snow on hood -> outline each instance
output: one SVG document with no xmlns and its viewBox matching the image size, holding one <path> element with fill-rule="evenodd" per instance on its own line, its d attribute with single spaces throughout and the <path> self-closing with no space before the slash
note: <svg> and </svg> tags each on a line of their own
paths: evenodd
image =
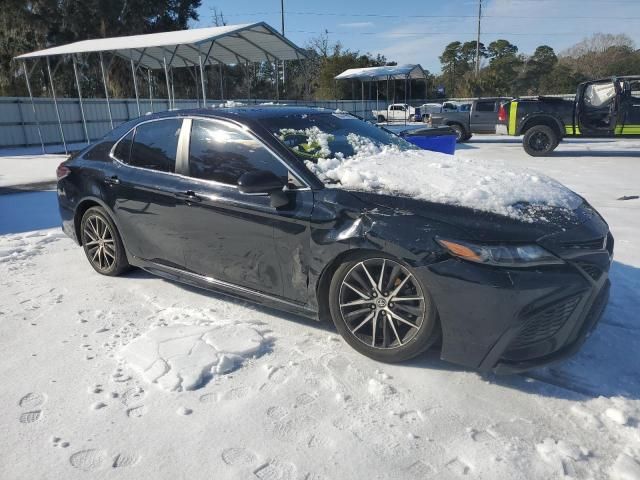
<svg viewBox="0 0 640 480">
<path fill-rule="evenodd" d="M 466 207 L 507 216 L 525 221 L 544 220 L 543 212 L 553 206 L 570 211 L 575 209 L 583 202 L 580 197 L 557 181 L 531 170 L 514 167 L 500 161 L 471 160 L 424 150 L 402 150 L 394 146 L 377 146 L 367 139 L 351 134 L 347 137 L 356 154 L 346 158 L 340 154 L 333 158 L 319 158 L 317 162 L 307 161 L 306 166 L 330 186 L 350 190 L 409 196 L 420 200 Z"/>
</svg>

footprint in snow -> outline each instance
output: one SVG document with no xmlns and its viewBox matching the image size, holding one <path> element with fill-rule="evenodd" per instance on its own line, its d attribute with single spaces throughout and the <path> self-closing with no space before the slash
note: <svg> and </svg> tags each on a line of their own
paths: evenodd
<svg viewBox="0 0 640 480">
<path fill-rule="evenodd" d="M 232 466 L 245 466 L 250 465 L 256 462 L 257 458 L 255 454 L 249 450 L 242 448 L 228 448 L 222 451 L 221 457 L 225 464 Z"/>
<path fill-rule="evenodd" d="M 43 406 L 46 401 L 46 396 L 40 393 L 30 392 L 23 396 L 19 401 L 19 406 L 22 408 L 35 409 Z"/>
<path fill-rule="evenodd" d="M 254 470 L 254 475 L 261 480 L 292 480 L 297 478 L 297 469 L 295 465 L 291 463 L 279 461 L 278 459 L 271 459 L 270 461 Z"/>
<path fill-rule="evenodd" d="M 131 418 L 140 418 L 145 415 L 148 411 L 147 407 L 143 405 L 131 408 L 126 411 L 128 417 Z"/>
</svg>

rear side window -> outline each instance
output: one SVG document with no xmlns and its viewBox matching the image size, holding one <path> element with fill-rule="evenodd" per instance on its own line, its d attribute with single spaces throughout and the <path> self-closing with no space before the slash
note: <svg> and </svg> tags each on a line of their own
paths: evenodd
<svg viewBox="0 0 640 480">
<path fill-rule="evenodd" d="M 119 160 L 125 163 L 129 163 L 131 147 L 133 139 L 133 129 L 123 138 L 119 142 L 116 147 L 114 151 L 114 156 Z"/>
<path fill-rule="evenodd" d="M 136 127 L 130 151 L 129 161 L 122 160 L 133 166 L 154 170 L 173 173 L 175 170 L 178 140 L 180 135 L 182 120 L 178 119 L 168 119 L 141 124 Z"/>
<path fill-rule="evenodd" d="M 189 156 L 189 176 L 235 186 L 239 177 L 246 172 L 261 170 L 273 172 L 286 183 L 288 175 L 288 169 L 278 160 L 253 136 L 220 122 L 193 120 L 191 130 Z"/>
<path fill-rule="evenodd" d="M 476 107 L 476 111 L 485 112 L 494 112 L 495 110 L 495 103 L 497 102 L 492 101 L 490 102 L 477 102 Z"/>
</svg>

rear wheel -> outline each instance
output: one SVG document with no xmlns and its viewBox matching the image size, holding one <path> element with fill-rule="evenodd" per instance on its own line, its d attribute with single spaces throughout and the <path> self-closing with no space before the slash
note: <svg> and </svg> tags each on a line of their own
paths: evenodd
<svg viewBox="0 0 640 480">
<path fill-rule="evenodd" d="M 435 306 L 426 288 L 407 266 L 383 253 L 358 255 L 344 263 L 338 268 L 332 279 L 329 294 L 329 302 L 332 317 L 338 331 L 349 344 L 359 352 L 376 360 L 388 362 L 397 362 L 409 359 L 428 349 L 438 338 L 438 331 Z"/>
<path fill-rule="evenodd" d="M 119 275 L 130 268 L 126 256 L 122 242 L 115 226 L 103 208 L 99 207 L 91 207 L 84 214 L 81 221 L 81 234 L 82 244 L 86 255 L 92 267 L 99 273 L 109 276 L 115 276 Z"/>
<path fill-rule="evenodd" d="M 386 121 L 386 118 L 382 115 L 378 115 L 377 119 L 378 123 L 382 123 Z"/>
<path fill-rule="evenodd" d="M 527 153 L 532 156 L 545 156 L 551 153 L 558 145 L 560 140 L 558 135 L 551 127 L 544 125 L 537 125 L 530 128 L 525 134 L 523 140 L 523 145 L 526 152 Z"/>
</svg>

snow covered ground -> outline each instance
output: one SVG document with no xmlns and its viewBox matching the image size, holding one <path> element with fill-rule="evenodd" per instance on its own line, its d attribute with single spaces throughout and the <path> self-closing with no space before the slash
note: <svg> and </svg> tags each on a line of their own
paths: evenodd
<svg viewBox="0 0 640 480">
<path fill-rule="evenodd" d="M 601 323 L 577 356 L 558 366 L 512 377 L 482 375 L 442 362 L 434 351 L 404 365 L 384 365 L 360 356 L 342 342 L 333 327 L 176 284 L 136 271 L 118 279 L 96 275 L 78 248 L 58 230 L 54 191 L 0 195 L 0 404 L 0 478 L 271 479 L 552 479 L 559 478 L 640 480 L 640 286 L 640 200 L 616 200 L 625 195 L 640 195 L 640 142 L 572 142 L 561 145 L 553 158 L 529 158 L 516 140 L 479 137 L 460 147 L 461 158 L 499 160 L 537 169 L 562 182 L 590 200 L 609 222 L 617 241 L 611 301 Z M 6 186 L 23 182 L 4 169 L 1 179 Z"/>
</svg>

